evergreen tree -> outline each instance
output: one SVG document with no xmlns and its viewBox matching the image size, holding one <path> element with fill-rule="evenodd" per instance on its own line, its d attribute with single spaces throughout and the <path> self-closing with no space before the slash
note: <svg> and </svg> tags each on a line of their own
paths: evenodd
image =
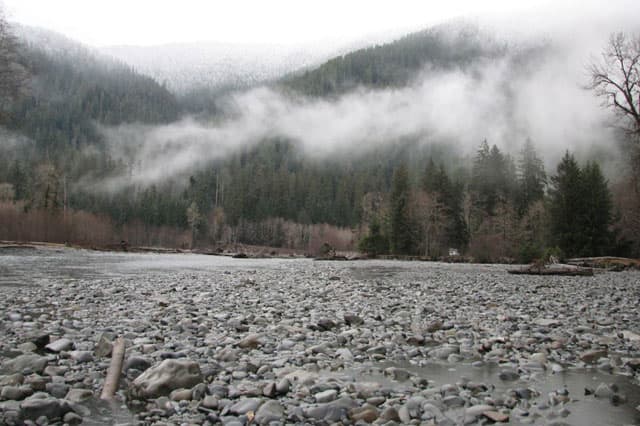
<svg viewBox="0 0 640 426">
<path fill-rule="evenodd" d="M 405 164 L 401 164 L 396 169 L 393 176 L 392 185 L 392 190 L 390 198 L 390 249 L 393 254 L 412 254 L 414 247 L 414 231 L 410 213 L 410 189 L 408 169 Z"/>
<path fill-rule="evenodd" d="M 582 249 L 584 255 L 598 256 L 606 254 L 608 249 L 612 246 L 612 233 L 609 228 L 612 222 L 612 205 L 611 194 L 606 180 L 602 174 L 599 165 L 595 162 L 588 162 L 584 168 L 582 173 L 583 197 L 584 209 L 581 220 L 583 227 L 582 234 L 585 240 L 585 245 Z"/>
<path fill-rule="evenodd" d="M 521 156 L 518 162 L 517 178 L 518 186 L 518 201 L 517 205 L 520 216 L 524 215 L 531 204 L 543 199 L 546 185 L 547 179 L 542 160 L 538 157 L 533 144 L 530 139 L 527 139 L 521 152 Z"/>
<path fill-rule="evenodd" d="M 359 250 L 373 257 L 378 256 L 376 255 L 387 253 L 389 249 L 389 243 L 387 238 L 382 234 L 382 230 L 379 222 L 374 219 L 369 227 L 369 234 L 360 241 L 358 246 Z"/>
<path fill-rule="evenodd" d="M 558 166 L 556 175 L 551 178 L 552 188 L 550 192 L 550 204 L 551 238 L 553 243 L 562 249 L 565 255 L 572 256 L 580 254 L 581 250 L 585 245 L 585 239 L 582 233 L 583 227 L 581 221 L 584 217 L 583 188 L 582 172 L 574 157 L 567 151 Z"/>
<path fill-rule="evenodd" d="M 515 187 L 515 166 L 511 157 L 502 153 L 496 145 L 490 147 L 485 139 L 478 150 L 473 166 L 471 188 L 474 191 L 476 208 L 482 213 L 490 216 L 494 215 L 496 207 L 500 203 L 504 203 L 508 202 L 512 199 Z"/>
</svg>

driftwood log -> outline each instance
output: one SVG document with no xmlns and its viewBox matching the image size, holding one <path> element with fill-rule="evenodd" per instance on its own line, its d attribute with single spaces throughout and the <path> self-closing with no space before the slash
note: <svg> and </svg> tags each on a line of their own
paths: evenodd
<svg viewBox="0 0 640 426">
<path fill-rule="evenodd" d="M 562 266 L 556 265 L 549 267 L 542 267 L 535 265 L 530 266 L 518 269 L 510 269 L 506 271 L 511 274 L 526 275 L 544 275 L 567 276 L 593 276 L 594 272 L 592 268 L 586 268 L 567 266 Z"/>
<path fill-rule="evenodd" d="M 125 343 L 123 338 L 119 337 L 114 343 L 112 353 L 110 366 L 109 366 L 100 398 L 104 400 L 112 400 L 115 394 L 118 389 L 125 351 Z"/>
</svg>

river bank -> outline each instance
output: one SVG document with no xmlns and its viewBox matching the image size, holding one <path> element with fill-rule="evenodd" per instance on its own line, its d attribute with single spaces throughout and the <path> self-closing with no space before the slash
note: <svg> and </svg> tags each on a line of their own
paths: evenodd
<svg viewBox="0 0 640 426">
<path fill-rule="evenodd" d="M 101 253 L 60 249 L 48 254 L 26 253 L 0 256 L 0 268 L 18 275 L 1 286 L 0 319 L 0 423 L 57 422 L 96 424 L 215 424 L 282 423 L 477 424 L 507 420 L 514 424 L 635 424 L 639 423 L 640 314 L 638 310 L 640 273 L 632 271 L 596 274 L 592 277 L 509 276 L 503 266 L 370 260 L 366 262 L 315 262 L 305 259 L 229 259 L 211 256 Z M 121 335 L 126 341 L 125 365 L 115 406 L 96 400 L 103 386 L 112 340 Z"/>
</svg>

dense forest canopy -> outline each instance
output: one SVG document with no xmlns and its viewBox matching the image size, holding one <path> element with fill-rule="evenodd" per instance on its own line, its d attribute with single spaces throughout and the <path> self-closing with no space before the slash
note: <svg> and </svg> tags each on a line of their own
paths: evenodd
<svg viewBox="0 0 640 426">
<path fill-rule="evenodd" d="M 68 40 L 32 35 L 24 27 L 15 38 L 4 21 L 0 30 L 0 73 L 3 107 L 0 152 L 0 239 L 46 239 L 98 245 L 114 244 L 122 239 L 141 245 L 208 247 L 237 243 L 293 248 L 313 252 L 325 242 L 345 251 L 358 249 L 371 255 L 390 254 L 441 258 L 452 248 L 479 261 L 512 260 L 529 261 L 551 251 L 567 255 L 638 254 L 637 195 L 624 190 L 625 175 L 611 185 L 594 159 L 580 163 L 568 151 L 558 165 L 545 162 L 537 140 L 512 134 L 509 151 L 481 133 L 461 141 L 456 132 L 442 136 L 418 126 L 403 132 L 360 134 L 352 146 L 335 137 L 336 149 L 324 155 L 309 155 L 312 147 L 279 130 L 287 126 L 270 126 L 271 111 L 245 111 L 234 123 L 233 96 L 203 93 L 183 94 L 179 99 L 164 86 L 125 65 L 100 56 Z M 289 124 L 283 117 L 313 123 L 310 138 L 331 138 L 339 121 L 317 126 L 317 111 L 335 107 L 332 102 L 303 100 L 336 97 L 363 89 L 411 93 L 416 76 L 426 73 L 437 82 L 442 69 L 471 75 L 464 82 L 480 82 L 473 74 L 487 69 L 488 64 L 509 62 L 509 83 L 546 54 L 544 43 L 506 55 L 509 47 L 484 36 L 474 27 L 451 28 L 444 26 L 412 34 L 388 44 L 359 50 L 330 60 L 316 68 L 285 76 L 260 94 L 280 93 L 280 100 L 305 96 L 302 101 L 257 104 L 265 107 L 282 106 L 279 120 Z M 221 145 L 210 144 L 210 127 L 231 122 L 246 131 L 252 143 L 234 144 L 230 137 Z M 130 144 L 122 135 L 143 128 L 162 139 Z M 411 97 L 402 97 L 380 114 L 404 108 Z M 184 126 L 186 116 L 199 132 L 179 133 L 176 122 Z M 453 127 L 463 127 L 470 118 L 450 112 Z M 511 84 L 499 85 L 506 103 L 513 102 Z M 200 146 L 190 159 L 180 148 L 186 143 Z M 141 179 L 145 163 L 151 164 L 155 179 Z M 251 118 L 258 116 L 264 121 L 253 134 Z M 352 113 L 355 103 L 345 103 L 344 112 Z M 373 92 L 376 98 L 387 96 L 387 92 Z M 419 96 L 437 96 L 428 89 Z M 473 154 L 460 146 L 474 146 Z"/>
</svg>

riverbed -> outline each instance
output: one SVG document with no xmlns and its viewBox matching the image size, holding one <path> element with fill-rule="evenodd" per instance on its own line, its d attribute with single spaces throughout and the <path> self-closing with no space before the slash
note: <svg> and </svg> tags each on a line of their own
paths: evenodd
<svg viewBox="0 0 640 426">
<path fill-rule="evenodd" d="M 20 424 L 42 414 L 51 422 L 81 419 L 86 424 L 144 424 L 163 423 L 228 424 L 267 423 L 318 424 L 370 422 L 381 424 L 482 424 L 497 420 L 515 424 L 640 424 L 640 390 L 638 372 L 640 353 L 640 272 L 605 272 L 591 277 L 544 277 L 507 275 L 505 266 L 391 261 L 318 262 L 306 259 L 245 259 L 189 254 L 145 254 L 105 253 L 64 248 L 0 249 L 0 384 L 2 388 L 0 424 Z M 117 336 L 124 336 L 127 349 L 120 388 L 113 404 L 97 402 L 109 362 L 108 349 Z M 145 388 L 145 376 L 155 371 L 171 376 L 158 393 Z M 199 372 L 185 382 L 179 366 L 188 365 Z"/>
</svg>

